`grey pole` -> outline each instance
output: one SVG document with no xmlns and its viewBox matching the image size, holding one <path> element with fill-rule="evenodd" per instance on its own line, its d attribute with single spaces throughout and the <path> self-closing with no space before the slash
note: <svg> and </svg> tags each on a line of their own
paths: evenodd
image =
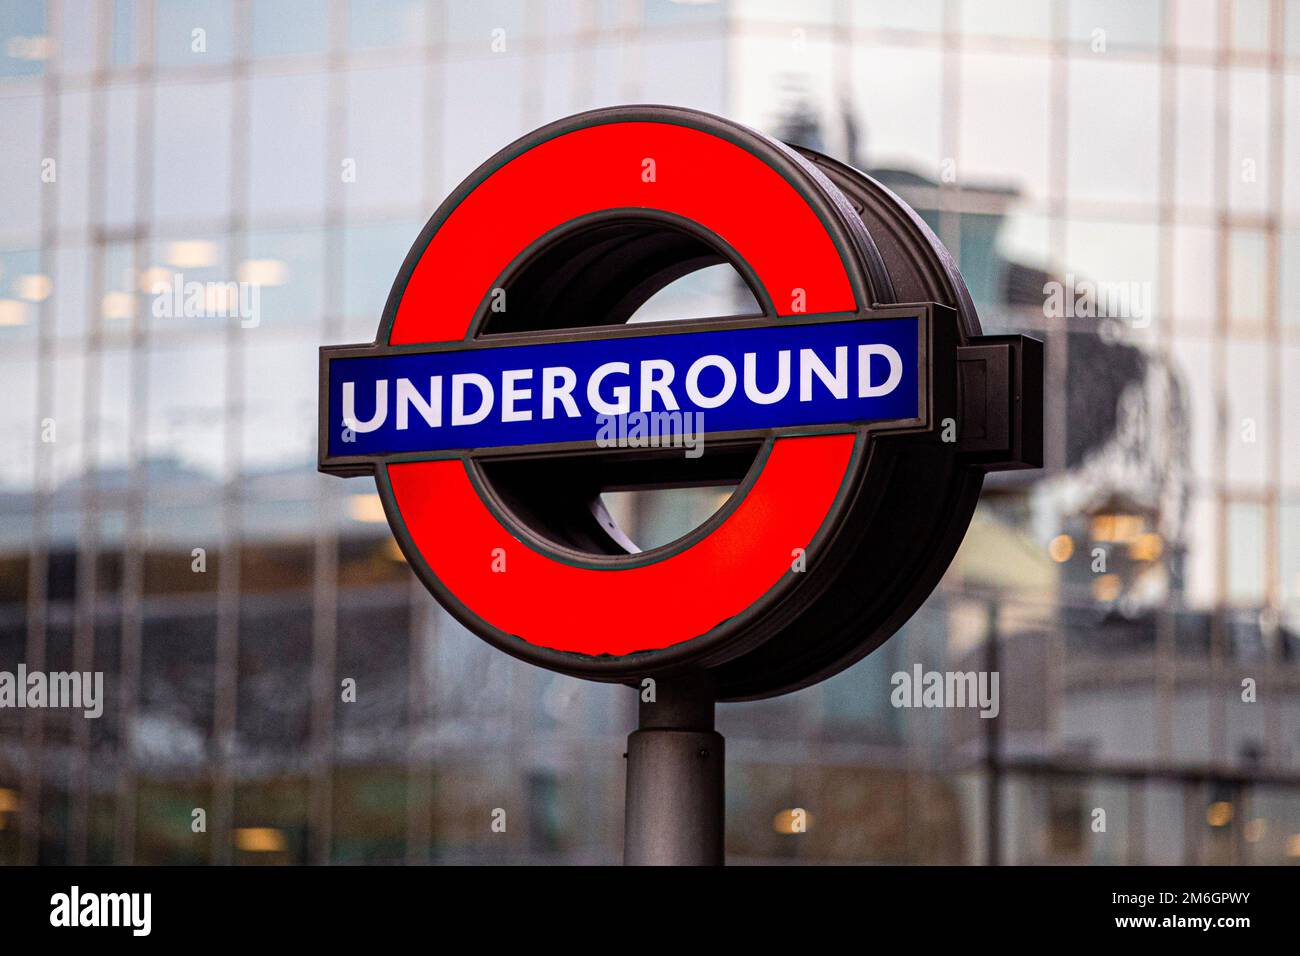
<svg viewBox="0 0 1300 956">
<path fill-rule="evenodd" d="M 624 851 L 624 865 L 724 865 L 724 738 L 714 730 L 714 697 L 710 686 L 696 679 L 676 678 L 657 681 L 654 702 L 640 701 L 638 729 L 628 737 Z"/>
</svg>

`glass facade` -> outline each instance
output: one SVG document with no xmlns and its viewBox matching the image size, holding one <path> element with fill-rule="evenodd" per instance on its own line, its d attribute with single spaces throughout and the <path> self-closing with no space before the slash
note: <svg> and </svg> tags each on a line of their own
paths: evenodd
<svg viewBox="0 0 1300 956">
<path fill-rule="evenodd" d="M 636 718 L 632 691 L 560 678 L 513 661 L 467 634 L 416 583 L 393 543 L 371 485 L 315 473 L 317 346 L 371 340 L 396 270 L 426 218 L 467 173 L 509 141 L 561 115 L 621 102 L 666 102 L 722 114 L 862 167 L 913 204 L 959 260 L 987 331 L 1029 331 L 1047 342 L 1047 469 L 991 478 L 959 558 L 926 606 L 876 654 L 824 684 L 781 699 L 719 708 L 728 747 L 728 851 L 735 862 L 1293 862 L 1300 859 L 1300 406 L 1300 3 L 1295 0 L 803 0 L 490 0 L 0 0 L 0 669 L 104 671 L 105 713 L 0 708 L 0 862 L 612 862 L 620 859 L 624 741 Z M 891 674 L 913 669 L 999 671 L 1002 715 L 891 707 Z M 671 540 L 704 520 L 727 490 L 607 495 L 610 508 L 643 545 Z M 661 317 L 746 312 L 743 292 L 725 267 L 682 280 L 645 307 Z M 201 310 L 163 290 L 202 283 Z M 791 832 L 790 809 L 807 810 L 807 832 Z M 256 308 L 229 300 L 253 286 Z"/>
</svg>

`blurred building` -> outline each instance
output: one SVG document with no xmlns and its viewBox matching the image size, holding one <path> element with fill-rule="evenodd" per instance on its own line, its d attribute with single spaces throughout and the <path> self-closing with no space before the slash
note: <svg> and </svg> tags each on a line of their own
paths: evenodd
<svg viewBox="0 0 1300 956">
<path fill-rule="evenodd" d="M 404 566 L 369 485 L 315 474 L 316 347 L 371 339 L 400 261 L 427 217 L 465 175 L 504 144 L 560 115 L 620 102 L 665 102 L 715 111 L 866 168 L 915 206 L 958 258 L 987 329 L 1030 331 L 1048 342 L 1048 468 L 991 479 L 958 561 L 927 605 L 879 652 L 829 682 L 783 699 L 721 708 L 728 749 L 728 848 L 735 862 L 1285 862 L 1300 859 L 1300 448 L 1300 78 L 1300 3 L 1295 0 L 801 0 L 513 0 L 0 0 L 0 669 L 104 670 L 109 701 L 98 721 L 57 710 L 0 710 L 0 862 L 615 862 L 621 855 L 623 743 L 636 718 L 631 691 L 554 677 L 494 652 L 447 618 Z M 926 670 L 998 670 L 1002 716 L 890 706 L 890 676 L 919 664 Z M 610 507 L 643 546 L 669 541 L 707 518 L 726 490 L 609 495 Z M 677 282 L 645 307 L 663 317 L 743 312 L 746 293 L 725 266 Z M 177 315 L 154 292 L 177 280 L 211 283 L 205 304 L 221 306 L 233 281 L 260 288 L 256 321 Z M 790 833 L 790 809 L 807 810 L 808 832 Z M 507 811 L 506 833 L 490 829 L 494 809 Z"/>
</svg>

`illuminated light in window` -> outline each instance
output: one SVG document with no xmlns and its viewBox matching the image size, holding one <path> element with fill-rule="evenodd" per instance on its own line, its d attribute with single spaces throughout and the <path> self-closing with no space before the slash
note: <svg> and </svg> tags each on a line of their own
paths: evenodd
<svg viewBox="0 0 1300 956">
<path fill-rule="evenodd" d="M 139 287 L 140 291 L 151 294 L 156 294 L 172 287 L 174 273 L 170 270 L 160 266 L 151 266 L 141 272 L 139 278 Z"/>
<path fill-rule="evenodd" d="M 1300 858 L 1300 833 L 1288 836 L 1286 847 L 1286 852 L 1288 857 L 1296 858 Z"/>
<path fill-rule="evenodd" d="M 1050 557 L 1054 562 L 1063 563 L 1068 560 L 1074 554 L 1074 541 L 1068 534 L 1059 534 L 1049 542 L 1048 551 Z"/>
<path fill-rule="evenodd" d="M 41 274 L 31 274 L 17 277 L 15 281 L 15 288 L 19 297 L 32 302 L 41 302 L 48 298 L 52 290 L 52 282 L 49 276 Z"/>
<path fill-rule="evenodd" d="M 385 546 L 385 555 L 392 560 L 400 562 L 406 562 L 405 556 L 402 552 L 396 538 L 391 537 L 387 539 Z"/>
<path fill-rule="evenodd" d="M 5 52 L 7 56 L 14 59 L 30 61 L 40 61 L 48 59 L 51 55 L 53 50 L 53 42 L 50 37 L 42 35 L 33 36 L 11 36 L 5 44 Z"/>
<path fill-rule="evenodd" d="M 250 259 L 241 263 L 238 269 L 238 281 L 254 285 L 267 287 L 284 285 L 288 277 L 288 270 L 286 264 L 282 261 L 274 259 Z"/>
<path fill-rule="evenodd" d="M 384 523 L 386 519 L 381 499 L 376 494 L 356 494 L 349 497 L 348 508 L 349 516 L 356 521 L 368 523 Z"/>
<path fill-rule="evenodd" d="M 1228 825 L 1233 819 L 1233 805 L 1227 801 L 1217 801 L 1209 805 L 1206 816 L 1207 822 L 1211 827 L 1222 827 Z"/>
<path fill-rule="evenodd" d="M 1148 562 L 1157 560 L 1163 554 L 1163 538 L 1157 532 L 1147 532 L 1138 535 L 1129 544 L 1129 555 L 1133 560 Z"/>
<path fill-rule="evenodd" d="M 15 812 L 19 809 L 19 798 L 16 790 L 5 788 L 0 788 L 0 831 L 6 830 L 8 824 L 8 814 Z"/>
<path fill-rule="evenodd" d="M 1110 602 L 1115 600 L 1119 597 L 1122 586 L 1121 580 L 1117 574 L 1104 574 L 1093 580 L 1092 593 L 1095 600 L 1102 602 Z"/>
<path fill-rule="evenodd" d="M 1101 514 L 1093 517 L 1091 524 L 1091 533 L 1093 540 L 1100 542 L 1116 542 L 1125 543 L 1131 541 L 1144 532 L 1145 522 L 1142 516 L 1129 514 Z"/>
<path fill-rule="evenodd" d="M 284 852 L 287 848 L 287 842 L 284 832 L 276 828 L 264 827 L 249 827 L 247 828 L 236 828 L 233 835 L 236 848 L 245 852 Z"/>
<path fill-rule="evenodd" d="M 217 257 L 217 247 L 214 242 L 202 240 L 183 240 L 169 243 L 167 249 L 166 262 L 177 268 L 201 268 L 213 265 Z"/>
<path fill-rule="evenodd" d="M 101 311 L 104 318 L 112 320 L 127 320 L 131 318 L 134 312 L 134 299 L 131 293 L 115 291 L 104 295 L 101 304 Z"/>
<path fill-rule="evenodd" d="M 20 326 L 26 324 L 26 304 L 16 299 L 0 299 L 0 326 Z"/>
<path fill-rule="evenodd" d="M 812 815 L 802 808 L 791 808 L 779 811 L 773 818 L 773 828 L 777 833 L 786 834 L 794 834 L 804 832 L 811 829 L 813 821 Z"/>
</svg>

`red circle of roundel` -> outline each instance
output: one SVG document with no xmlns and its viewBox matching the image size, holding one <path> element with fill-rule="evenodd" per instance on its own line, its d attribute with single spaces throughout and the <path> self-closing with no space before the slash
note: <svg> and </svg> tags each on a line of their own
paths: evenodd
<svg viewBox="0 0 1300 956">
<path fill-rule="evenodd" d="M 413 544 L 429 570 L 466 610 L 495 629 L 538 647 L 590 655 L 618 655 L 662 649 L 696 638 L 746 610 L 792 573 L 792 554 L 819 533 L 845 480 L 857 436 L 847 428 L 844 434 L 778 438 L 745 497 L 720 524 L 690 547 L 649 563 L 617 568 L 579 567 L 523 543 L 489 509 L 470 480 L 467 463 L 460 459 L 386 464 L 394 502 Z M 847 268 L 824 224 L 797 189 L 776 169 L 735 143 L 700 129 L 661 121 L 624 120 L 576 129 L 540 143 L 497 167 L 454 207 L 426 245 L 401 296 L 387 341 L 392 345 L 464 339 L 493 284 L 522 250 L 552 230 L 581 216 L 608 209 L 652 209 L 680 215 L 717 235 L 748 263 L 780 315 L 790 314 L 795 289 L 802 289 L 808 312 L 852 312 L 857 306 Z M 646 158 L 655 163 L 653 182 L 641 177 Z M 506 572 L 494 570 L 493 555 L 504 555 Z"/>
</svg>

